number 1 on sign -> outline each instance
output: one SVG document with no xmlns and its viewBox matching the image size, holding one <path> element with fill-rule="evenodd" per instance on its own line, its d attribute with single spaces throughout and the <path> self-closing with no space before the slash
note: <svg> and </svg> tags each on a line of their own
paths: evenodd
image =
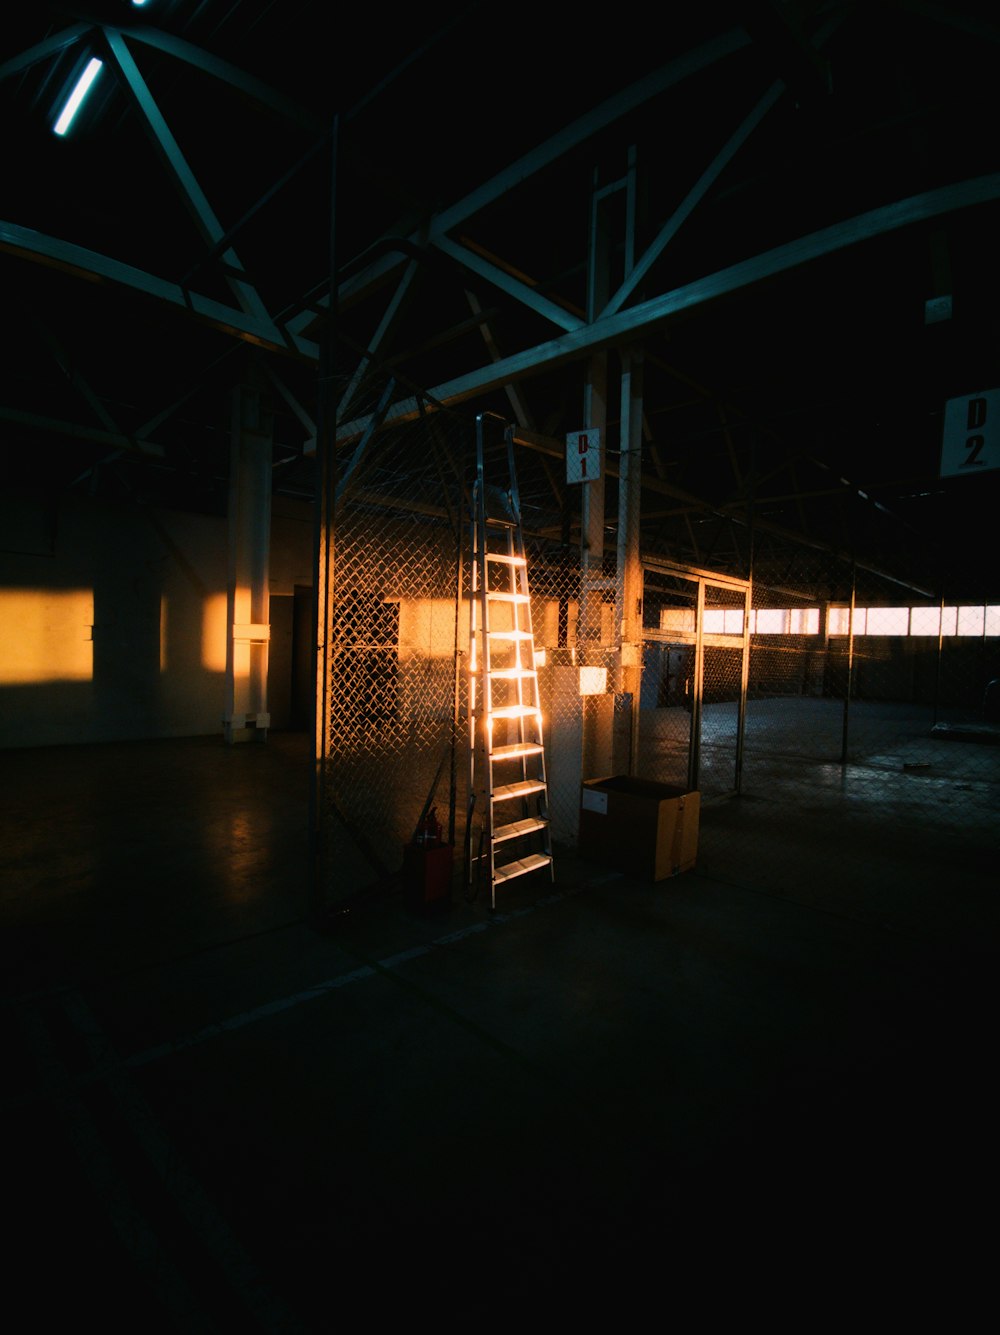
<svg viewBox="0 0 1000 1335">
<path fill-rule="evenodd" d="M 588 482 L 600 478 L 602 470 L 600 446 L 600 432 L 596 429 L 568 432 L 566 436 L 566 444 L 567 482 L 572 483 Z"/>
</svg>

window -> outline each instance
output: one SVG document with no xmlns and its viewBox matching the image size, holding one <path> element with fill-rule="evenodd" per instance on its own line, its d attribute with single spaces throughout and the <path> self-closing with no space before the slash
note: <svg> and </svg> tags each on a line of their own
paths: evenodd
<svg viewBox="0 0 1000 1335">
<path fill-rule="evenodd" d="M 909 631 L 910 611 L 908 607 L 880 607 L 867 609 L 867 621 L 865 633 L 869 635 L 907 635 Z"/>
<path fill-rule="evenodd" d="M 755 634 L 780 634 L 787 633 L 787 620 L 788 614 L 787 609 L 756 609 L 753 628 Z"/>
<path fill-rule="evenodd" d="M 960 636 L 970 636 L 983 637 L 985 625 L 985 606 L 977 607 L 962 607 L 957 609 L 957 624 L 956 633 Z"/>
<path fill-rule="evenodd" d="M 866 635 L 971 637 L 1000 636 L 1000 605 L 976 606 L 917 607 L 857 607 L 854 614 L 854 635 Z M 828 633 L 832 636 L 846 636 L 849 632 L 850 609 L 842 605 L 829 608 Z"/>
<path fill-rule="evenodd" d="M 910 635 L 918 636 L 939 635 L 941 620 L 941 611 L 939 607 L 916 607 L 911 609 L 910 630 Z"/>
<path fill-rule="evenodd" d="M 715 608 L 705 610 L 703 627 L 706 634 L 729 635 L 743 637 L 743 610 L 739 608 Z"/>
</svg>

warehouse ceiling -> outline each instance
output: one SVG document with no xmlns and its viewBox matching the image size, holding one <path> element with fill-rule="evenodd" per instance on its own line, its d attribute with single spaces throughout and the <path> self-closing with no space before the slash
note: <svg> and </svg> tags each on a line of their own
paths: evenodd
<svg viewBox="0 0 1000 1335">
<path fill-rule="evenodd" d="M 589 383 L 607 372 L 608 539 L 614 541 L 622 369 L 642 378 L 643 546 L 673 559 L 739 570 L 747 555 L 737 531 L 751 507 L 758 526 L 934 586 L 977 597 L 994 572 L 997 470 L 941 476 L 944 403 L 1000 385 L 997 301 L 1000 149 L 993 89 L 1000 34 L 993 4 L 753 0 L 675 7 L 656 22 L 607 9 L 596 18 L 539 5 L 426 4 L 412 10 L 351 12 L 305 0 L 112 0 L 88 6 L 33 4 L 6 13 L 0 64 L 3 176 L 0 252 L 7 336 L 0 391 L 5 495 L 80 493 L 223 514 L 233 386 L 253 375 L 274 400 L 276 493 L 310 498 L 324 415 L 336 409 L 341 450 L 353 448 L 380 402 L 389 427 L 425 411 L 469 421 L 488 410 L 516 423 L 529 491 L 559 492 L 565 436 L 584 427 Z M 68 134 L 55 136 L 52 123 L 81 70 L 96 55 L 104 65 Z"/>
</svg>

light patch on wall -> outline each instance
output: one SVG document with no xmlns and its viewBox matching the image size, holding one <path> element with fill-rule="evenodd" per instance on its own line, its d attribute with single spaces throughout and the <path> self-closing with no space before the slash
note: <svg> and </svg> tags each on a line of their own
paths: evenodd
<svg viewBox="0 0 1000 1335">
<path fill-rule="evenodd" d="M 94 599 L 91 590 L 0 589 L 0 684 L 32 684 L 54 682 L 89 681 L 93 676 Z"/>
<path fill-rule="evenodd" d="M 456 627 L 456 608 L 454 599 L 399 599 L 399 655 L 401 659 L 417 656 L 431 658 L 451 658 L 454 654 L 457 628 L 459 649 L 465 651 L 468 645 L 469 615 L 467 602 L 460 606 Z"/>
<path fill-rule="evenodd" d="M 659 627 L 663 631 L 679 632 L 694 634 L 696 610 L 691 606 L 690 608 L 660 608 Z"/>
<path fill-rule="evenodd" d="M 227 643 L 228 623 L 227 610 L 228 596 L 225 592 L 208 596 L 203 604 L 201 657 L 203 668 L 215 672 L 225 672 L 227 663 Z"/>
<path fill-rule="evenodd" d="M 562 636 L 560 634 L 560 602 L 556 599 L 549 599 L 543 604 L 542 641 L 546 647 L 556 648 L 561 647 L 574 648 L 576 641 L 579 613 L 579 604 L 575 601 L 567 601 L 562 610 L 564 618 Z M 537 639 L 538 627 L 535 627 Z"/>
<path fill-rule="evenodd" d="M 579 670 L 579 692 L 580 696 L 603 694 L 607 692 L 607 668 L 595 666 L 581 666 Z"/>
</svg>

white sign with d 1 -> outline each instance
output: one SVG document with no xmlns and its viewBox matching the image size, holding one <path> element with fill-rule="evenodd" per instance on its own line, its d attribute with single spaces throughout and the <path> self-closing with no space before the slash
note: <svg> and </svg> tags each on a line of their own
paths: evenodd
<svg viewBox="0 0 1000 1335">
<path fill-rule="evenodd" d="M 945 404 L 940 476 L 965 476 L 1000 468 L 1000 390 L 995 389 L 948 400 Z"/>
<path fill-rule="evenodd" d="M 568 433 L 566 438 L 567 484 L 590 482 L 601 478 L 602 468 L 601 433 L 599 427 Z"/>
</svg>

